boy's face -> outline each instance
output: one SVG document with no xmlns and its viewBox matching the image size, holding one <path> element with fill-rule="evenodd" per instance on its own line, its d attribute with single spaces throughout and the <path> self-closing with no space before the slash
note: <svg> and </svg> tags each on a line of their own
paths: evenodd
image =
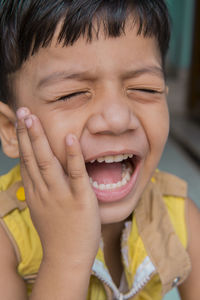
<svg viewBox="0 0 200 300">
<path fill-rule="evenodd" d="M 105 38 L 103 34 L 97 39 L 88 44 L 82 37 L 72 46 L 64 47 L 56 44 L 56 37 L 49 48 L 39 50 L 37 54 L 29 59 L 16 74 L 14 83 L 17 99 L 17 107 L 27 106 L 32 113 L 38 116 L 43 126 L 52 149 L 66 171 L 66 163 L 65 140 L 67 133 L 74 133 L 79 138 L 84 157 L 87 162 L 102 157 L 120 154 L 133 154 L 130 165 L 126 162 L 104 163 L 87 163 L 88 172 L 93 181 L 106 184 L 119 183 L 128 172 L 127 168 L 130 167 L 131 179 L 122 186 L 108 188 L 104 186 L 96 187 L 95 190 L 99 203 L 101 218 L 103 224 L 118 222 L 128 217 L 133 210 L 160 159 L 168 134 L 168 111 L 166 101 L 166 89 L 162 71 L 161 59 L 157 44 L 154 38 L 145 38 L 136 35 L 136 29 L 126 30 L 126 34 L 118 38 Z M 122 175 L 123 167 L 126 171 Z"/>
</svg>

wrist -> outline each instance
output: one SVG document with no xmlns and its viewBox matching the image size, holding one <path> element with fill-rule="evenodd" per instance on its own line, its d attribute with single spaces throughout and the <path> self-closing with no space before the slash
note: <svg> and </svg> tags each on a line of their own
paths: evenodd
<svg viewBox="0 0 200 300">
<path fill-rule="evenodd" d="M 90 274 L 95 258 L 95 256 L 91 257 L 77 257 L 70 255 L 62 254 L 60 253 L 56 255 L 52 255 L 54 254 L 47 252 L 43 257 L 42 261 L 42 265 L 43 265 L 49 268 L 55 269 L 65 269 L 72 272 L 76 273 L 77 272 L 81 272 Z"/>
</svg>

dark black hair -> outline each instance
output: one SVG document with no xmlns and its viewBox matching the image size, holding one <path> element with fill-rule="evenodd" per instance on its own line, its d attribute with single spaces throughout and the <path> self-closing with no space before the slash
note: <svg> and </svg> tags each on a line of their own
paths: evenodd
<svg viewBox="0 0 200 300">
<path fill-rule="evenodd" d="M 72 45 L 77 41 L 80 36 L 84 36 L 89 43 L 94 38 L 98 38 L 99 29 L 103 27 L 106 37 L 117 37 L 123 34 L 127 19 L 132 20 L 138 27 L 138 35 L 143 34 L 143 36 L 153 36 L 157 39 L 163 63 L 164 64 L 166 53 L 168 49 L 170 36 L 170 28 L 168 11 L 164 0 L 0 0 L 0 100 L 7 102 L 11 98 L 8 76 L 20 69 L 24 61 L 26 61 L 30 55 L 34 55 L 40 47 L 47 47 L 50 43 L 53 37 L 58 24 L 62 21 L 62 25 L 58 40 L 63 46 Z"/>
</svg>

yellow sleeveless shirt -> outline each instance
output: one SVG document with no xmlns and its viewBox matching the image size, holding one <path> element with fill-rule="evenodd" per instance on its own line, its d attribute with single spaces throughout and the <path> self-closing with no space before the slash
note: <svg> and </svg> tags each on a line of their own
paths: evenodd
<svg viewBox="0 0 200 300">
<path fill-rule="evenodd" d="M 187 190 L 186 183 L 175 176 L 162 172 L 156 171 L 133 214 L 132 221 L 126 222 L 122 233 L 121 244 L 121 253 L 124 270 L 124 282 L 123 287 L 118 288 L 112 280 L 105 262 L 103 250 L 103 243 L 101 242 L 92 270 L 92 274 L 88 291 L 88 300 L 126 299 L 145 300 L 160 300 L 166 292 L 176 285 L 182 283 L 187 276 L 190 270 L 190 263 L 189 258 L 185 250 L 187 246 L 187 231 L 185 219 L 185 206 Z M 17 166 L 7 174 L 0 177 L 0 221 L 7 233 L 14 247 L 18 260 L 18 266 L 17 271 L 25 280 L 29 295 L 36 278 L 42 258 L 42 246 L 38 235 L 32 223 L 28 207 L 25 202 L 25 196 L 20 174 L 20 168 Z"/>
</svg>

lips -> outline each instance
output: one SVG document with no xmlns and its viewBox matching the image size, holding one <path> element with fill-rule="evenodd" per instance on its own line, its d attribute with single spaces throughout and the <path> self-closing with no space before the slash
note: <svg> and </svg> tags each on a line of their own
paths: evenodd
<svg viewBox="0 0 200 300">
<path fill-rule="evenodd" d="M 86 166 L 92 187 L 99 201 L 107 203 L 112 202 L 119 201 L 130 193 L 134 187 L 136 183 L 138 176 L 140 168 L 140 163 L 141 159 L 138 155 L 128 152 L 130 153 L 124 153 L 118 154 L 109 153 L 109 155 L 103 155 L 96 158 L 92 158 L 91 162 L 87 162 Z"/>
</svg>

